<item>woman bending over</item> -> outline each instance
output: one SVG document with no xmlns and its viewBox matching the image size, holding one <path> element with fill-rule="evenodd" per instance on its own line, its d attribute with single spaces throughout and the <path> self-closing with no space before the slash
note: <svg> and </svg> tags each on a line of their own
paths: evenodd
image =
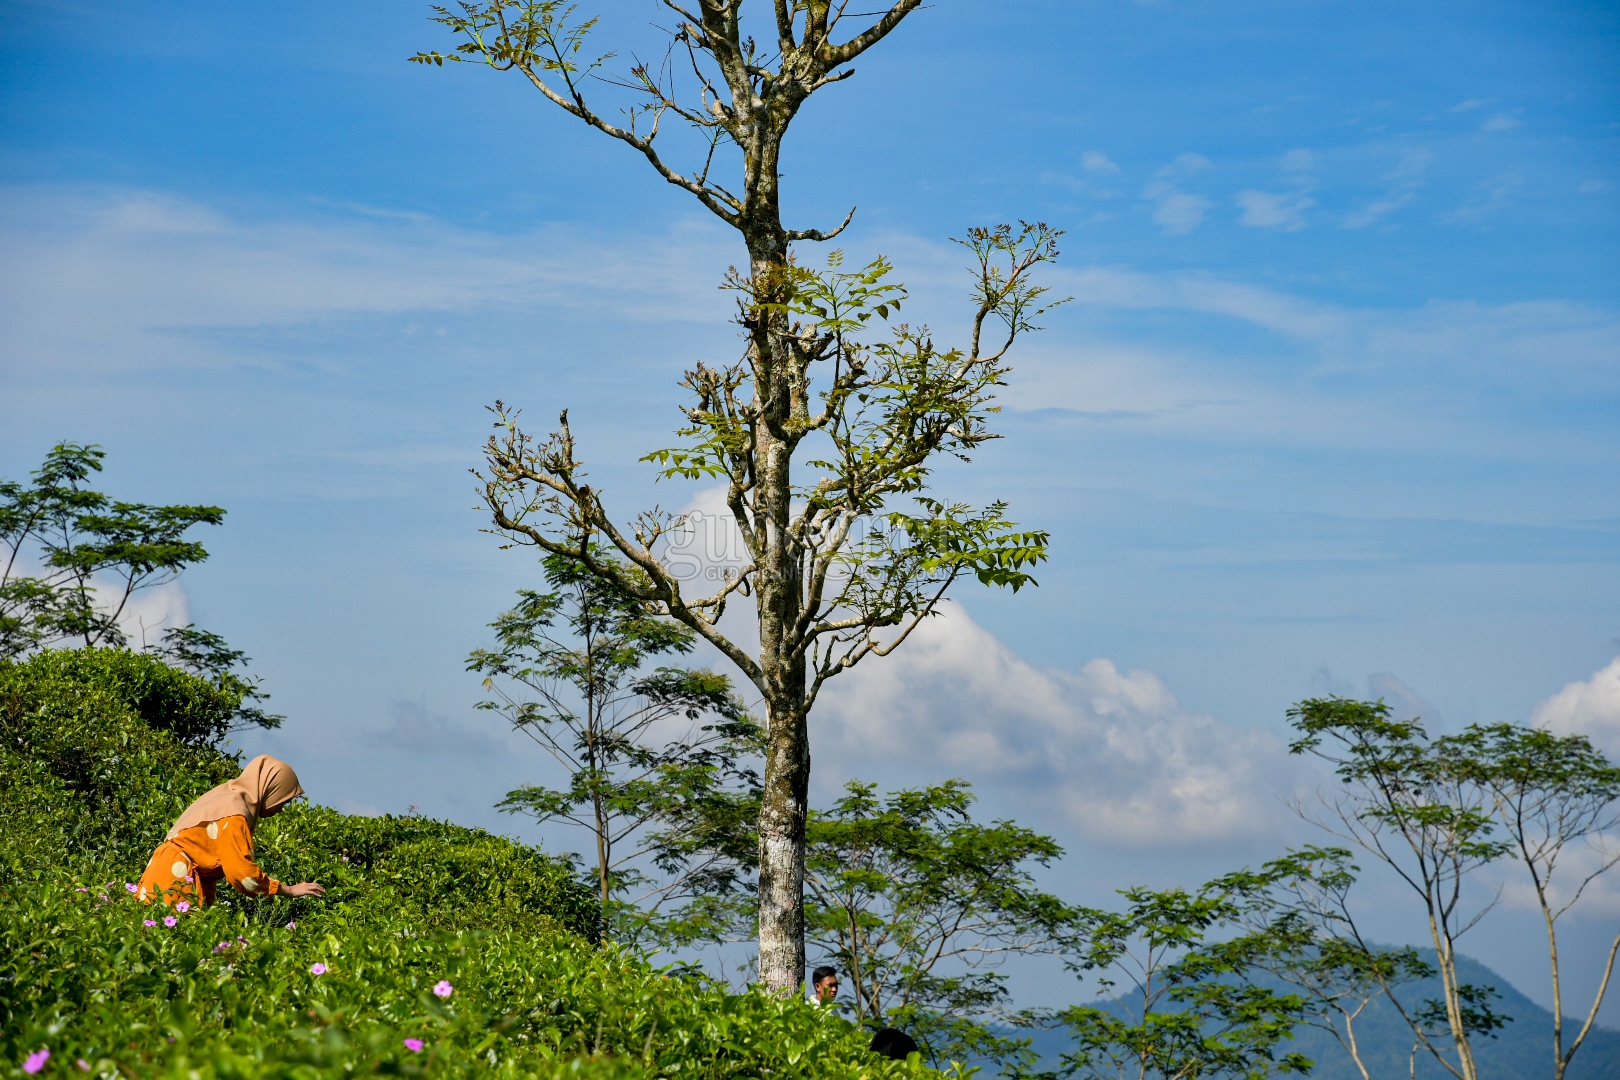
<svg viewBox="0 0 1620 1080">
<path fill-rule="evenodd" d="M 259 820 L 275 815 L 304 793 L 291 766 L 266 754 L 252 759 L 237 778 L 206 792 L 185 810 L 154 853 L 139 883 L 137 897 L 145 903 L 161 898 L 167 906 L 183 900 L 203 907 L 214 903 L 217 883 L 223 879 L 238 892 L 252 896 L 323 896 L 325 889 L 316 882 L 284 884 L 268 876 L 254 863 L 252 832 Z"/>
</svg>

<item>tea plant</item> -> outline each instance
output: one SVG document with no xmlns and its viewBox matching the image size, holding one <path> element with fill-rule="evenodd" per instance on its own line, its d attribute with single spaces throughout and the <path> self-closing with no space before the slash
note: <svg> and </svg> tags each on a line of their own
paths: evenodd
<svg viewBox="0 0 1620 1080">
<path fill-rule="evenodd" d="M 412 817 L 355 818 L 320 807 L 296 809 L 260 825 L 257 856 L 277 876 L 317 878 L 330 887 L 324 901 L 224 897 L 213 909 L 172 912 L 135 901 L 130 885 L 171 820 L 189 800 L 235 772 L 235 758 L 147 722 L 139 707 L 141 680 L 102 679 L 95 661 L 0 663 L 0 1066 L 8 1075 L 203 1078 L 348 1076 L 357 1074 L 534 1076 L 586 1080 L 655 1077 L 895 1077 L 933 1074 L 919 1063 L 889 1063 L 867 1051 L 869 1037 L 830 1011 L 657 970 L 634 953 L 597 943 L 600 905 L 566 862 L 483 831 Z M 182 691 L 190 675 L 168 669 Z"/>
</svg>

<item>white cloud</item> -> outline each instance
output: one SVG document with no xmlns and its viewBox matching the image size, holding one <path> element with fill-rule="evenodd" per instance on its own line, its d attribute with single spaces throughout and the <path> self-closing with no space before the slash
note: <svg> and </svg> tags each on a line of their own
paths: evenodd
<svg viewBox="0 0 1620 1080">
<path fill-rule="evenodd" d="M 730 302 L 714 286 L 735 252 L 723 245 L 718 230 L 699 220 L 675 224 L 666 234 L 631 244 L 607 242 L 577 230 L 549 228 L 520 232 L 474 231 L 415 216 L 346 211 L 323 220 L 254 219 L 226 215 L 191 201 L 154 192 L 107 189 L 93 191 L 14 187 L 0 190 L 0 244 L 8 254 L 0 264 L 0 347 L 13 371 L 58 368 L 66 358 L 80 371 L 218 365 L 221 352 L 206 337 L 220 330 L 305 325 L 341 316 L 475 310 L 514 305 L 572 308 L 611 307 L 615 319 L 723 322 Z"/>
<path fill-rule="evenodd" d="M 1101 331 L 1079 340 L 1034 339 L 1024 350 L 1001 400 L 1009 409 L 1066 413 L 1081 421 L 1127 425 L 1137 433 L 1387 453 L 1397 446 L 1417 453 L 1437 445 L 1490 460 L 1587 462 L 1593 451 L 1578 432 L 1479 423 L 1477 409 L 1494 394 L 1509 393 L 1550 403 L 1606 396 L 1620 390 L 1620 312 L 1551 300 L 1497 305 L 1440 301 L 1413 308 L 1348 308 L 1208 275 L 1141 273 L 1095 266 L 1053 272 L 1053 285 L 1063 295 L 1074 296 L 1073 312 L 1096 311 L 1126 328 L 1146 324 L 1154 311 L 1195 313 L 1238 321 L 1268 336 L 1267 350 L 1288 357 L 1288 380 L 1279 380 L 1276 366 L 1253 367 L 1219 345 L 1148 343 L 1125 333 Z"/>
<path fill-rule="evenodd" d="M 192 622 L 189 596 L 180 578 L 172 578 L 159 584 L 138 589 L 125 600 L 117 619 L 118 627 L 132 648 L 141 649 L 160 646 L 164 630 L 186 626 Z M 111 575 L 100 575 L 91 581 L 92 602 L 98 611 L 110 616 L 123 596 L 124 582 Z M 25 549 L 19 553 L 11 569 L 11 578 L 48 577 L 47 569 L 34 552 Z"/>
<path fill-rule="evenodd" d="M 154 647 L 161 644 L 164 629 L 187 626 L 191 621 L 188 595 L 180 581 L 172 580 L 159 585 L 139 590 L 130 597 L 119 618 L 120 627 L 133 648 Z M 98 596 L 98 602 L 104 599 Z"/>
<path fill-rule="evenodd" d="M 1279 810 L 1298 773 L 1279 738 L 1185 710 L 1162 679 L 1144 670 L 1121 671 L 1108 659 L 1093 659 L 1075 672 L 1032 667 L 955 606 L 948 606 L 889 657 L 871 659 L 830 683 L 814 719 L 818 761 L 873 780 L 873 762 L 916 771 L 935 780 L 958 775 L 1028 811 L 1028 823 L 1055 816 L 1088 841 L 1124 848 L 1147 845 L 1174 847 L 1272 834 L 1285 817 Z"/>
<path fill-rule="evenodd" d="M 1467 112 L 1480 108 L 1489 103 L 1489 99 L 1468 99 L 1452 107 L 1449 111 L 1456 112 Z"/>
<path fill-rule="evenodd" d="M 1184 710 L 1165 682 L 1147 670 L 1121 671 L 1108 659 L 1093 659 L 1075 672 L 1031 666 L 954 604 L 948 604 L 888 657 L 871 657 L 827 684 L 813 716 L 817 776 L 872 780 L 890 788 L 963 776 L 985 797 L 1016 806 L 1027 825 L 1055 818 L 1087 841 L 1118 847 L 1150 845 L 1168 847 L 1269 836 L 1278 828 L 1278 808 L 1300 772 L 1279 738 Z M 719 486 L 698 492 L 686 508 L 690 536 L 676 542 L 684 582 L 697 582 L 703 569 L 737 564 L 740 540 Z M 722 621 L 722 629 L 744 649 L 758 648 L 751 606 L 745 602 Z"/>
<path fill-rule="evenodd" d="M 1306 227 L 1305 212 L 1317 203 L 1301 193 L 1279 194 L 1246 189 L 1237 196 L 1237 202 L 1243 210 L 1241 221 L 1244 226 L 1280 229 L 1284 231 L 1297 231 Z"/>
<path fill-rule="evenodd" d="M 1088 171 L 1103 174 L 1118 174 L 1120 170 L 1119 166 L 1102 153 L 1094 151 L 1086 151 L 1082 157 L 1082 167 Z"/>
<path fill-rule="evenodd" d="M 1168 235 L 1180 235 L 1190 232 L 1200 224 L 1211 204 L 1208 200 L 1198 195 L 1182 191 L 1164 183 L 1153 183 L 1143 190 L 1143 198 L 1152 200 L 1157 204 L 1152 217 Z"/>
<path fill-rule="evenodd" d="M 1620 657 L 1586 680 L 1573 682 L 1537 706 L 1532 715 L 1531 724 L 1561 734 L 1582 734 L 1588 736 L 1596 746 L 1615 759 L 1620 760 Z"/>
<path fill-rule="evenodd" d="M 1490 117 L 1482 124 L 1481 129 L 1486 132 L 1501 132 L 1513 130 L 1523 125 L 1522 121 L 1507 113 L 1500 113 Z"/>
</svg>

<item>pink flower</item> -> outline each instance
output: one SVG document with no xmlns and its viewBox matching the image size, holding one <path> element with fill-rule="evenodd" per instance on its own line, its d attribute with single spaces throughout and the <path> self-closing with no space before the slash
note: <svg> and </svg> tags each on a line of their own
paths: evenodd
<svg viewBox="0 0 1620 1080">
<path fill-rule="evenodd" d="M 318 962 L 311 966 L 309 970 L 312 975 L 319 976 L 327 972 L 327 967 L 324 963 Z"/>
<path fill-rule="evenodd" d="M 26 1073 L 33 1074 L 40 1072 L 50 1056 L 50 1051 L 45 1048 L 41 1049 L 29 1055 L 25 1060 L 23 1068 Z"/>
<path fill-rule="evenodd" d="M 85 887 L 77 887 L 75 891 L 83 893 L 89 891 L 89 889 Z"/>
<path fill-rule="evenodd" d="M 286 930 L 294 930 L 297 928 L 297 924 L 296 920 L 289 922 L 286 926 Z"/>
<path fill-rule="evenodd" d="M 213 952 L 216 954 L 227 951 L 231 946 L 229 942 L 221 942 L 215 946 Z"/>
<path fill-rule="evenodd" d="M 407 1038 L 402 1041 L 405 1047 L 415 1053 L 420 1053 L 425 1045 L 421 1039 L 411 1038 Z"/>
<path fill-rule="evenodd" d="M 83 1058 L 77 1060 L 76 1064 L 81 1071 L 85 1071 L 87 1072 L 91 1070 L 91 1065 Z"/>
<path fill-rule="evenodd" d="M 166 927 L 172 927 L 176 925 L 178 920 L 175 916 L 170 915 L 164 917 L 163 922 Z"/>
<path fill-rule="evenodd" d="M 185 913 L 190 910 L 190 905 L 188 901 L 182 900 L 175 904 L 175 910 L 181 913 Z"/>
<path fill-rule="evenodd" d="M 448 998 L 453 994 L 454 989 L 451 983 L 447 980 L 440 980 L 433 988 L 433 993 L 440 998 Z"/>
<path fill-rule="evenodd" d="M 126 891 L 132 894 L 137 892 L 139 887 L 134 883 L 125 883 Z"/>
</svg>

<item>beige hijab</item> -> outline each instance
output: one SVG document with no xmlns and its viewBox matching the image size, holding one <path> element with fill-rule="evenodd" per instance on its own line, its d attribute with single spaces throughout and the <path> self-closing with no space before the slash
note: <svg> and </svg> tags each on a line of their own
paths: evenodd
<svg viewBox="0 0 1620 1080">
<path fill-rule="evenodd" d="M 234 815 L 245 816 L 250 832 L 265 811 L 276 807 L 304 793 L 295 772 L 290 765 L 267 755 L 260 755 L 249 762 L 239 777 L 212 789 L 193 802 L 183 813 L 167 833 L 167 838 L 172 839 L 183 830 Z"/>
</svg>

